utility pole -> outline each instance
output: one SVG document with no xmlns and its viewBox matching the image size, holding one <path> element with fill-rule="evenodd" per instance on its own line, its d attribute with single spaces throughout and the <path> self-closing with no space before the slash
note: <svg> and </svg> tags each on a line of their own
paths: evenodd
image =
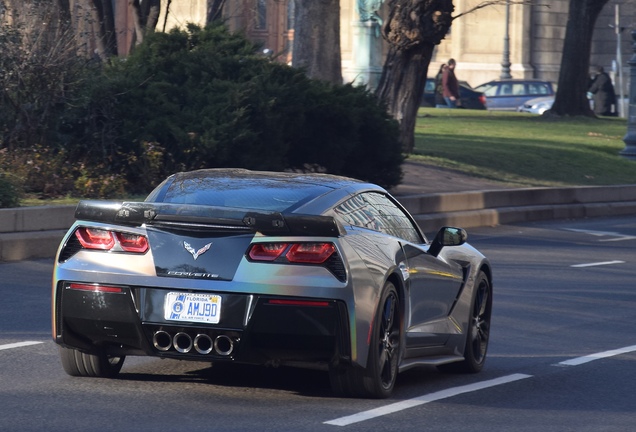
<svg viewBox="0 0 636 432">
<path fill-rule="evenodd" d="M 624 28 L 620 26 L 620 4 L 615 4 L 615 22 L 613 26 L 609 26 L 614 28 L 617 40 L 616 65 L 618 80 L 618 86 L 619 90 L 618 95 L 618 100 L 616 104 L 616 107 L 619 117 L 626 117 L 624 102 L 623 72 L 622 67 L 621 42 L 621 34 Z"/>
<path fill-rule="evenodd" d="M 510 10 L 510 0 L 506 1 L 505 23 L 505 27 L 504 44 L 503 51 L 502 68 L 500 78 L 503 79 L 508 79 L 512 78 L 510 71 L 510 43 L 509 32 Z"/>
<path fill-rule="evenodd" d="M 632 49 L 634 53 L 628 63 L 630 66 L 630 87 L 629 108 L 627 126 L 627 133 L 623 139 L 625 143 L 625 148 L 620 153 L 621 156 L 627 159 L 636 160 L 636 30 L 631 32 L 632 42 Z"/>
</svg>

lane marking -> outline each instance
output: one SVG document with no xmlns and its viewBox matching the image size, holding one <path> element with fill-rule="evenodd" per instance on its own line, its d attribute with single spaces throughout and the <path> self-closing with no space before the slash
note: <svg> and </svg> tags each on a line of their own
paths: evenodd
<svg viewBox="0 0 636 432">
<path fill-rule="evenodd" d="M 571 267 L 578 268 L 591 267 L 595 266 L 610 265 L 617 264 L 621 264 L 625 263 L 625 261 L 615 260 L 613 261 L 599 262 L 593 263 L 589 263 L 581 264 L 571 265 Z"/>
<path fill-rule="evenodd" d="M 561 362 L 555 365 L 559 366 L 575 366 L 587 363 L 596 360 L 619 355 L 636 351 L 636 345 L 626 347 L 593 354 L 572 359 Z"/>
<path fill-rule="evenodd" d="M 39 344 L 41 344 L 44 342 L 34 341 L 23 341 L 25 342 L 12 343 L 10 344 L 0 345 L 0 350 L 10 349 L 28 346 Z"/>
<path fill-rule="evenodd" d="M 616 238 L 598 240 L 601 242 L 617 241 L 630 240 L 636 239 L 636 236 L 627 235 L 615 232 L 595 231 L 591 230 L 569 229 L 565 229 L 568 231 L 588 234 L 593 236 L 602 237 L 607 236 Z"/>
<path fill-rule="evenodd" d="M 521 374 L 514 374 L 473 384 L 448 389 L 424 395 L 411 399 L 391 404 L 355 414 L 324 422 L 324 424 L 339 426 L 345 426 L 382 416 L 394 413 L 431 402 L 452 397 L 462 394 L 509 383 L 532 377 L 531 375 Z"/>
</svg>

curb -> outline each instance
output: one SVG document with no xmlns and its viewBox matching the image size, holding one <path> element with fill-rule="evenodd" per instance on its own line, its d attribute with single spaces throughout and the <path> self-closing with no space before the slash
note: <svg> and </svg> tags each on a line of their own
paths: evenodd
<svg viewBox="0 0 636 432">
<path fill-rule="evenodd" d="M 632 215 L 636 213 L 636 185 L 621 185 L 617 186 L 586 186 L 562 188 L 536 188 L 491 190 L 395 196 L 413 216 L 424 232 L 428 234 L 436 232 L 441 226 L 456 226 L 467 228 L 534 221 Z M 42 258 L 53 258 L 66 231 L 74 221 L 75 205 L 63 206 L 49 206 L 7 209 L 0 209 L 0 262 Z"/>
<path fill-rule="evenodd" d="M 450 225 L 466 228 L 544 220 L 569 219 L 610 216 L 619 216 L 636 214 L 636 185 L 620 185 L 616 186 L 582 186 L 562 188 L 536 188 L 493 190 L 402 196 L 396 196 L 400 201 L 412 214 L 424 232 L 436 232 L 441 226 Z"/>
</svg>

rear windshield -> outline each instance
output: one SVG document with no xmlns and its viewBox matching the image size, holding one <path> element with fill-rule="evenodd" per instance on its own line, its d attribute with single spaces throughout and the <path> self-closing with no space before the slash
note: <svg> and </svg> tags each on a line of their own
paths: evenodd
<svg viewBox="0 0 636 432">
<path fill-rule="evenodd" d="M 176 180 L 170 184 L 167 191 L 165 183 L 161 185 L 149 195 L 146 201 L 182 204 L 194 204 L 249 209 L 275 211 L 281 212 L 295 208 L 330 190 L 330 188 L 320 185 L 267 179 L 235 178 L 188 178 Z"/>
</svg>

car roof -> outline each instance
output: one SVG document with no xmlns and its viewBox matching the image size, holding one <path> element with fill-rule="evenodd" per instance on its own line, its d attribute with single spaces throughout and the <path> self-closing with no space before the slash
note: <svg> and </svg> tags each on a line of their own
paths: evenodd
<svg viewBox="0 0 636 432">
<path fill-rule="evenodd" d="M 516 78 L 513 78 L 509 79 L 498 79 L 489 81 L 478 86 L 476 87 L 482 87 L 480 86 L 498 83 L 514 83 L 527 82 L 546 83 L 550 83 L 550 81 L 538 79 L 531 78 L 531 79 Z"/>
<path fill-rule="evenodd" d="M 358 191 L 367 190 L 385 191 L 381 187 L 355 179 L 335 175 L 318 173 L 252 171 L 236 168 L 223 168 L 219 169 L 206 169 L 172 174 L 147 197 L 145 201 L 170 203 L 193 204 L 290 212 L 319 198 L 330 194 L 334 198 L 347 196 Z M 324 211 L 333 200 L 321 200 Z M 313 210 L 320 211 L 320 207 Z"/>
<path fill-rule="evenodd" d="M 231 181 L 267 180 L 286 183 L 309 184 L 319 185 L 332 188 L 338 188 L 365 183 L 356 179 L 324 173 L 282 172 L 249 170 L 241 168 L 211 168 L 177 173 L 170 176 L 179 180 L 192 179 L 211 179 Z"/>
</svg>

